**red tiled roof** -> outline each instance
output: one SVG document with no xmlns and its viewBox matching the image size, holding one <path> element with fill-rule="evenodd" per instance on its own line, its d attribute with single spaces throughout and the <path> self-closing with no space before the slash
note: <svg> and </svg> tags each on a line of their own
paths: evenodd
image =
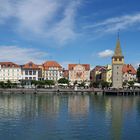
<svg viewBox="0 0 140 140">
<path fill-rule="evenodd" d="M 12 67 L 16 68 L 20 68 L 20 66 L 12 62 L 0 62 L 1 67 L 5 68 L 3 67 L 8 68 L 14 68 Z"/>
<path fill-rule="evenodd" d="M 28 62 L 30 63 L 24 64 L 22 68 L 25 69 L 39 69 L 38 65 L 34 64 L 33 62 Z"/>
<path fill-rule="evenodd" d="M 136 74 L 136 70 L 134 68 L 131 64 L 124 64 L 123 67 L 123 71 L 122 69 L 123 73 L 128 73 L 136 75 L 134 74 Z"/>
<path fill-rule="evenodd" d="M 69 64 L 68 66 L 68 70 L 73 70 L 73 68 L 77 65 L 81 65 L 86 68 L 84 69 L 86 70 L 90 70 L 90 65 L 88 64 Z"/>
<path fill-rule="evenodd" d="M 44 69 L 46 70 L 50 68 L 51 67 L 55 67 L 56 69 L 56 67 L 61 69 L 62 67 L 58 62 L 54 61 L 46 61 L 43 65 Z"/>
</svg>

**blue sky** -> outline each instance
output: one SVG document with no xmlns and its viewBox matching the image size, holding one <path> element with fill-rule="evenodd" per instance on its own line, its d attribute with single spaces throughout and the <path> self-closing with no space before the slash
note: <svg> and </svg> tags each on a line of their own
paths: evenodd
<svg viewBox="0 0 140 140">
<path fill-rule="evenodd" d="M 68 63 L 86 63 L 91 64 L 91 68 L 97 65 L 102 65 L 111 64 L 111 57 L 116 46 L 117 34 L 118 30 L 120 30 L 120 38 L 122 50 L 125 57 L 125 63 L 131 63 L 136 67 L 140 62 L 140 0 L 135 0 L 135 2 L 131 0 L 52 0 L 0 0 L 0 61 L 12 61 L 21 64 L 27 63 L 28 61 L 32 61 L 36 63 L 40 64 L 48 60 L 56 60 L 66 68 Z"/>
</svg>

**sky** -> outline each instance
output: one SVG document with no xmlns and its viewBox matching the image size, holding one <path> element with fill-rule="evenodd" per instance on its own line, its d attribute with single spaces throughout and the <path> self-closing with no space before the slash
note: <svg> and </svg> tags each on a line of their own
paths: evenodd
<svg viewBox="0 0 140 140">
<path fill-rule="evenodd" d="M 19 0 L 0 0 L 0 61 L 10 61 L 14 62 L 18 64 L 24 64 L 30 61 L 32 61 L 37 64 L 41 64 L 45 62 L 45 61 L 54 60 L 61 64 L 65 69 L 69 63 L 73 63 L 90 64 L 92 68 L 98 65 L 104 65 L 111 64 L 111 56 L 113 55 L 116 45 L 118 30 L 120 33 L 120 39 L 122 51 L 125 58 L 125 64 L 131 64 L 136 68 L 140 62 L 140 0 L 131 1 L 133 0 Z"/>
</svg>

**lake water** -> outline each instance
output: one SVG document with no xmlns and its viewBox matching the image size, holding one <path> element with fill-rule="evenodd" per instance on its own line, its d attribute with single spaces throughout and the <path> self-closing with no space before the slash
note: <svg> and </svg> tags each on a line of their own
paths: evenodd
<svg viewBox="0 0 140 140">
<path fill-rule="evenodd" d="M 140 139 L 140 97 L 117 97 L 105 96 L 107 97 L 99 96 L 78 95 L 64 96 L 60 96 L 56 95 L 52 96 L 46 95 L 12 94 L 14 95 L 0 95 L 0 140 L 95 140 L 118 140 L 122 139 L 127 140 L 136 140 Z"/>
</svg>

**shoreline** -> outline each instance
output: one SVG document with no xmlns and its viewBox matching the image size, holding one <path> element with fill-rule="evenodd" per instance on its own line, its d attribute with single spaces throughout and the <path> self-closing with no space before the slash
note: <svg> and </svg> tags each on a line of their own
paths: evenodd
<svg viewBox="0 0 140 140">
<path fill-rule="evenodd" d="M 104 89 L 106 90 L 98 89 L 80 89 L 76 90 L 72 89 L 49 89 L 37 88 L 39 89 L 31 88 L 8 88 L 6 89 L 0 88 L 0 94 L 41 94 L 58 95 L 104 95 L 102 96 L 106 95 L 123 96 L 140 96 L 140 89 L 131 90 L 129 89 L 125 90 L 127 89 L 119 90 L 112 90 Z"/>
</svg>

